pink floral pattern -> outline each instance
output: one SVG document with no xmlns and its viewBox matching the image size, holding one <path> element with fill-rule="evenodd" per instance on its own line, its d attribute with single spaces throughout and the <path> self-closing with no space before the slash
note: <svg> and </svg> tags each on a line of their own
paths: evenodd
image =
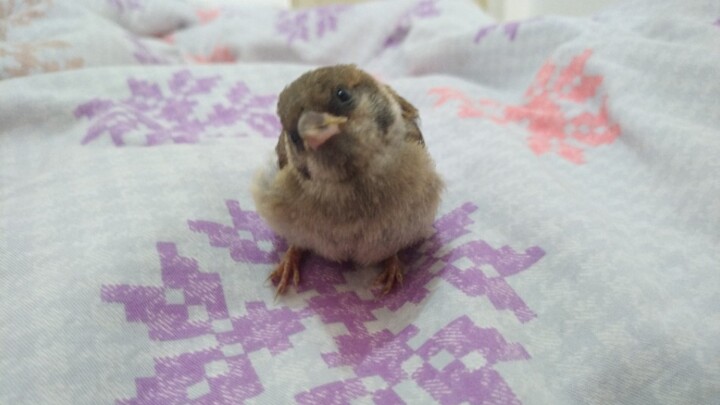
<svg viewBox="0 0 720 405">
<path fill-rule="evenodd" d="M 434 88 L 429 92 L 437 97 L 436 108 L 451 103 L 459 103 L 457 116 L 464 119 L 475 118 L 488 119 L 500 125 L 516 124 L 526 129 L 529 134 L 528 145 L 535 154 L 540 155 L 551 152 L 574 164 L 582 164 L 586 162 L 585 153 L 587 149 L 613 143 L 621 133 L 620 127 L 610 116 L 608 105 L 608 96 L 599 91 L 603 78 L 599 75 L 590 75 L 585 73 L 586 63 L 592 54 L 590 49 L 573 58 L 563 69 L 552 62 L 547 62 L 540 70 L 525 94 L 525 103 L 518 105 L 507 105 L 493 100 L 485 99 L 474 100 L 463 92 L 448 87 Z M 593 111 L 593 100 L 597 101 L 599 108 Z"/>
</svg>

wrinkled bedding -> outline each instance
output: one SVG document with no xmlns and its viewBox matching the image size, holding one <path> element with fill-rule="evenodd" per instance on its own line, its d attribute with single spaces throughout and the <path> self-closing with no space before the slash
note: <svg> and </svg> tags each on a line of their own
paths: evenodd
<svg viewBox="0 0 720 405">
<path fill-rule="evenodd" d="M 587 18 L 549 16 L 497 24 L 471 1 L 388 1 L 289 11 L 228 1 L 50 0 L 0 0 L 0 403 L 5 404 L 351 404 L 719 404 L 720 392 L 720 4 L 716 1 L 628 1 Z M 408 270 L 403 286 L 384 298 L 369 287 L 379 270 L 332 263 L 311 255 L 304 264 L 300 287 L 277 299 L 267 277 L 287 247 L 256 214 L 249 190 L 254 172 L 271 158 L 281 128 L 274 109 L 278 93 L 294 78 L 315 66 L 354 62 L 394 88 L 420 110 L 425 141 L 447 186 L 431 239 L 402 253 Z"/>
</svg>

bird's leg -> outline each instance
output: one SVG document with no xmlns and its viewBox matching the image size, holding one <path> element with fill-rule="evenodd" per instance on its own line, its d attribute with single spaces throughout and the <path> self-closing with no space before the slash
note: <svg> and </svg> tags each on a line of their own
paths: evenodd
<svg viewBox="0 0 720 405">
<path fill-rule="evenodd" d="M 391 291 L 396 282 L 402 284 L 403 280 L 403 266 L 397 255 L 394 255 L 389 258 L 384 260 L 382 263 L 383 272 L 376 278 L 374 285 L 378 287 L 382 286 L 382 294 L 385 295 Z"/>
<path fill-rule="evenodd" d="M 268 279 L 275 283 L 277 283 L 276 296 L 284 293 L 287 289 L 291 275 L 292 277 L 293 283 L 296 287 L 299 285 L 300 277 L 300 262 L 304 253 L 302 249 L 292 246 L 290 247 L 283 257 L 280 263 L 274 271 L 269 275 Z"/>
</svg>

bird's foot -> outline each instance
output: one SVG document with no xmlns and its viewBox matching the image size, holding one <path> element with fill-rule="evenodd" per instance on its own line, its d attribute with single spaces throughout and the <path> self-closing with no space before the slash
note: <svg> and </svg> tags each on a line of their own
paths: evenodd
<svg viewBox="0 0 720 405">
<path fill-rule="evenodd" d="M 388 294 L 396 283 L 402 284 L 403 280 L 403 266 L 397 255 L 394 255 L 382 262 L 383 271 L 376 279 L 374 285 L 376 287 L 382 287 L 382 295 Z"/>
<path fill-rule="evenodd" d="M 300 281 L 300 262 L 304 253 L 302 249 L 292 246 L 291 246 L 285 254 L 277 268 L 269 275 L 268 279 L 277 284 L 276 293 L 275 298 L 279 295 L 284 294 L 287 289 L 291 276 L 293 284 L 297 287 Z"/>
</svg>

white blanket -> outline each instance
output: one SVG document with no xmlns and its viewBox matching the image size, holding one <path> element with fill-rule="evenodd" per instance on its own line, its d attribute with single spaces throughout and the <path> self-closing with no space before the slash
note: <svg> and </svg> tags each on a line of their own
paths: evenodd
<svg viewBox="0 0 720 405">
<path fill-rule="evenodd" d="M 0 404 L 285 404 L 422 404 L 719 404 L 720 393 L 720 1 L 631 0 L 590 18 L 546 17 L 497 25 L 470 1 L 390 1 L 294 11 L 243 6 L 238 1 L 104 0 L 0 0 Z M 255 213 L 249 189 L 254 171 L 271 157 L 280 128 L 274 105 L 283 87 L 312 67 L 352 61 L 389 84 L 420 109 L 425 140 L 447 185 L 433 238 L 403 254 L 408 269 L 404 285 L 386 297 L 375 296 L 370 286 L 379 269 L 333 264 L 311 256 L 303 265 L 301 287 L 276 300 L 266 279 L 286 247 Z"/>
</svg>

